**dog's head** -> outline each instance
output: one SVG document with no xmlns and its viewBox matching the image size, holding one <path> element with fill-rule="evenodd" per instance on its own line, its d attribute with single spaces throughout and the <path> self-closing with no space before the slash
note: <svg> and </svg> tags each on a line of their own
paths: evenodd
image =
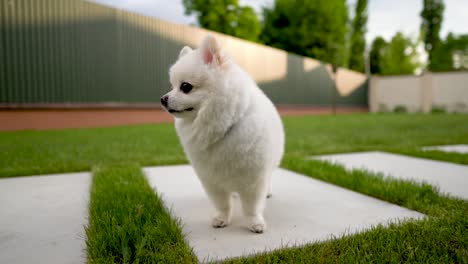
<svg viewBox="0 0 468 264">
<path fill-rule="evenodd" d="M 174 65 L 170 68 L 169 72 L 172 89 L 170 92 L 161 97 L 161 104 L 167 111 L 176 117 L 181 118 L 194 118 L 212 96 L 216 96 L 217 92 L 223 87 L 223 75 L 227 66 L 227 60 L 215 39 L 211 36 L 207 36 L 198 49 L 192 50 L 190 47 L 186 46 L 180 51 L 178 59 Z"/>
</svg>

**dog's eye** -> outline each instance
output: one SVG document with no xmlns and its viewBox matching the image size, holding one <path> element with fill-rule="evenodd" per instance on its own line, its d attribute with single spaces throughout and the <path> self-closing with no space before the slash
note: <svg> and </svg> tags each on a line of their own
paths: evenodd
<svg viewBox="0 0 468 264">
<path fill-rule="evenodd" d="M 193 86 L 190 83 L 184 82 L 180 85 L 180 90 L 184 93 L 188 93 L 192 90 Z"/>
</svg>

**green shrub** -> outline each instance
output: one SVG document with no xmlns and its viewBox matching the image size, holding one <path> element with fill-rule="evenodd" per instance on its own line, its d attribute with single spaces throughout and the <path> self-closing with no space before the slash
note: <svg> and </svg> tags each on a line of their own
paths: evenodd
<svg viewBox="0 0 468 264">
<path fill-rule="evenodd" d="M 407 113 L 407 108 L 405 106 L 401 105 L 397 105 L 393 110 L 394 113 Z"/>
<path fill-rule="evenodd" d="M 431 113 L 435 114 L 446 113 L 446 109 L 442 106 L 433 106 L 431 110 Z"/>
</svg>

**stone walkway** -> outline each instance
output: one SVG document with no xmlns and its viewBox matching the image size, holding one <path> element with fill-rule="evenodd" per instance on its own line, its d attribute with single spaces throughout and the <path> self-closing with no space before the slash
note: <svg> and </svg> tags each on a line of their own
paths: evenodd
<svg viewBox="0 0 468 264">
<path fill-rule="evenodd" d="M 71 173 L 44 176 L 0 179 L 0 263 L 16 264 L 23 263 L 46 263 L 50 264 L 75 263 L 86 263 L 84 226 L 87 222 L 88 203 L 91 173 Z"/>
<path fill-rule="evenodd" d="M 463 153 L 468 153 L 468 145 L 460 144 L 458 145 L 452 145 L 434 146 L 424 147 L 421 149 L 426 150 L 438 150 L 446 152 L 453 152 L 460 153 L 465 154 Z"/>
<path fill-rule="evenodd" d="M 247 255 L 285 247 L 291 247 L 325 240 L 345 234 L 352 234 L 369 228 L 374 225 L 383 224 L 400 219 L 413 218 L 418 219 L 424 217 L 422 214 L 342 188 L 289 171 L 280 169 L 273 174 L 273 197 L 268 200 L 265 215 L 268 226 L 267 232 L 260 234 L 255 234 L 248 231 L 242 219 L 238 202 L 236 202 L 234 217 L 231 225 L 221 229 L 215 229 L 210 226 L 211 220 L 214 210 L 202 188 L 201 184 L 190 166 L 145 167 L 144 171 L 152 186 L 161 194 L 163 199 L 174 215 L 182 220 L 183 231 L 194 251 L 200 261 L 216 260 Z"/>
<path fill-rule="evenodd" d="M 351 170 L 356 169 L 361 169 L 384 174 L 384 175 L 407 180 L 413 180 L 419 182 L 425 182 L 438 187 L 442 193 L 463 198 L 468 200 L 468 166 L 452 163 L 412 157 L 376 151 L 377 152 L 366 152 L 342 154 L 318 156 L 312 157 L 315 159 L 326 161 L 343 165 L 347 169 Z"/>
</svg>

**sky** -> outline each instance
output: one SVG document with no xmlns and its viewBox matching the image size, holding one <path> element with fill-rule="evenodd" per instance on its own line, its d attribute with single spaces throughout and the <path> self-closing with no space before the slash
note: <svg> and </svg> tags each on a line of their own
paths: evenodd
<svg viewBox="0 0 468 264">
<path fill-rule="evenodd" d="M 388 40 L 398 31 L 402 31 L 406 35 L 416 39 L 421 22 L 420 15 L 423 0 L 369 0 L 368 11 L 369 9 L 368 31 L 366 35 L 368 46 L 376 36 L 381 36 Z M 94 2 L 112 6 L 177 23 L 196 25 L 196 18 L 193 16 L 185 16 L 182 0 L 91 0 Z M 468 0 L 444 0 L 445 5 L 444 18 L 441 31 L 441 37 L 445 38 L 449 31 L 458 34 L 468 33 Z M 240 0 L 241 5 L 251 5 L 259 14 L 263 6 L 271 6 L 274 0 Z M 352 9 L 357 0 L 347 0 L 347 3 Z"/>
</svg>

